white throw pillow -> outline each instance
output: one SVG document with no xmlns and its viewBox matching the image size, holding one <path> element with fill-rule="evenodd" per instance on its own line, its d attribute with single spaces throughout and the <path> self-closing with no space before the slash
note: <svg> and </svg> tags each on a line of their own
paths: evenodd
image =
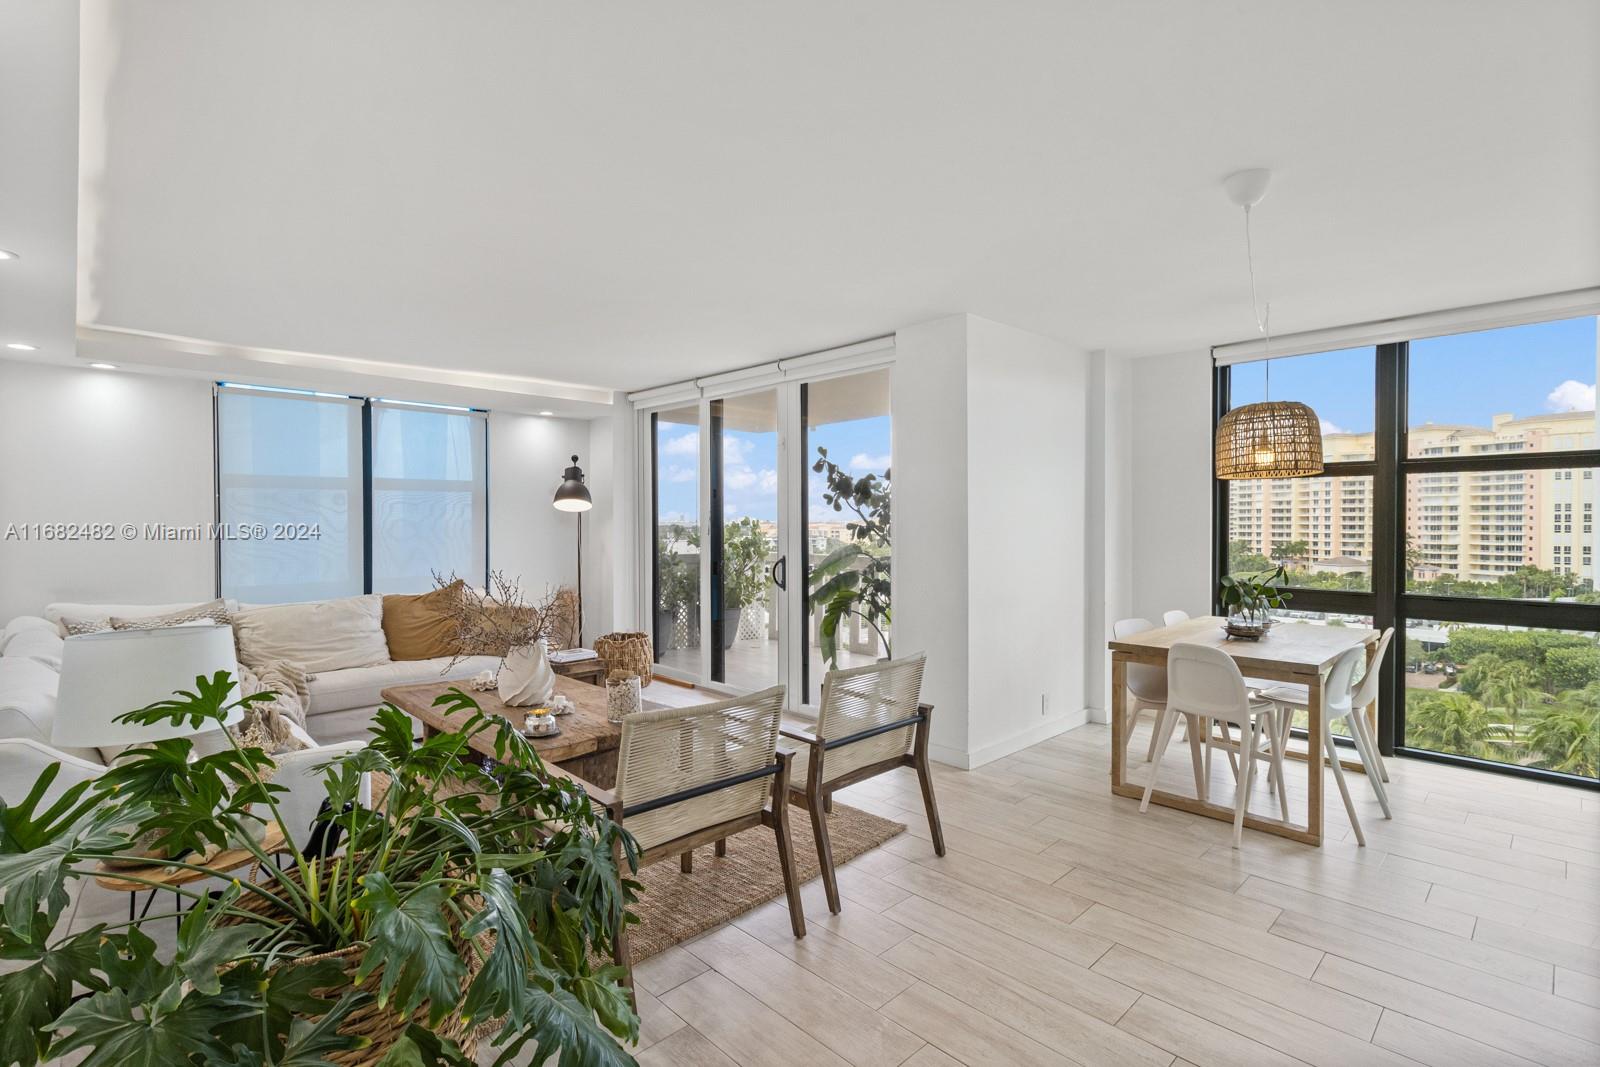
<svg viewBox="0 0 1600 1067">
<path fill-rule="evenodd" d="M 285 661 L 296 664 L 311 673 L 386 663 L 390 660 L 386 638 L 382 626 L 382 595 L 374 594 L 340 599 L 244 608 L 232 615 L 240 660 L 245 666 L 260 669 Z"/>
<path fill-rule="evenodd" d="M 43 632 L 59 636 L 57 626 L 49 620 L 36 616 L 18 616 L 6 624 L 3 630 L 0 630 L 0 654 L 3 654 L 11 641 L 21 634 L 32 632 Z"/>
<path fill-rule="evenodd" d="M 64 620 L 69 619 L 85 622 L 104 622 L 102 629 L 110 629 L 110 619 L 113 615 L 123 619 L 137 619 L 166 614 L 195 607 L 201 601 L 190 600 L 173 603 L 151 604 L 97 604 L 91 603 L 57 602 L 46 605 L 43 613 L 45 618 L 56 625 L 61 636 L 68 636 Z M 237 600 L 226 597 L 223 602 L 226 610 L 231 613 L 239 608 Z M 90 629 L 81 632 L 96 632 Z"/>
</svg>

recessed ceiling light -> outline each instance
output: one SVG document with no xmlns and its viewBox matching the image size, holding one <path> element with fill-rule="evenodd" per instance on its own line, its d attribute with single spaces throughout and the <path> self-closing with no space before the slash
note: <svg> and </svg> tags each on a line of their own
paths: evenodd
<svg viewBox="0 0 1600 1067">
<path fill-rule="evenodd" d="M 549 417 L 555 414 L 552 410 L 542 410 L 537 413 L 541 416 Z"/>
<path fill-rule="evenodd" d="M 12 251 L 4 249 L 0 249 L 0 261 L 19 259 L 20 257 L 18 254 Z"/>
<path fill-rule="evenodd" d="M 36 346 L 28 344 L 12 342 L 14 343 L 7 343 L 6 348 L 19 351 L 37 351 Z"/>
<path fill-rule="evenodd" d="M 103 362 L 93 362 L 89 364 L 90 368 L 105 370 L 113 370 L 118 369 L 116 365 Z"/>
</svg>

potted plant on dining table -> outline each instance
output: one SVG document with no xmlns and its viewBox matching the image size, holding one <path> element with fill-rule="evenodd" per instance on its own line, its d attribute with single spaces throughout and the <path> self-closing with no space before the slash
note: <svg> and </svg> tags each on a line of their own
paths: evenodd
<svg viewBox="0 0 1600 1067">
<path fill-rule="evenodd" d="M 497 1065 L 534 1049 L 534 1063 L 633 1065 L 618 1041 L 636 1039 L 638 1023 L 619 968 L 604 964 L 636 888 L 623 872 L 637 860 L 633 842 L 571 779 L 549 773 L 527 742 L 456 689 L 439 701 L 469 715 L 461 730 L 414 742 L 410 717 L 390 706 L 379 709 L 367 747 L 338 755 L 321 769 L 329 802 L 319 849 L 286 841 L 282 854 L 267 855 L 253 826 L 279 817 L 270 756 L 235 740 L 221 752 L 195 758 L 187 737 L 136 746 L 100 777 L 46 799 L 58 767 L 46 770 L 20 805 L 0 805 L 0 953 L 15 969 L 0 976 L 0 1063 L 25 1065 L 76 1053 L 85 1067 L 357 1064 L 386 1067 L 474 1064 L 477 1041 L 492 1032 Z M 133 921 L 59 933 L 70 881 L 104 876 L 107 864 L 148 864 L 152 847 L 165 865 L 217 878 L 178 886 L 151 880 L 180 901 Z M 168 700 L 122 716 L 129 723 L 221 724 L 233 708 L 271 695 L 231 699 L 235 681 L 223 671 Z M 472 734 L 495 730 L 496 756 L 491 772 L 468 748 Z M 152 933 L 177 914 L 176 947 L 160 953 Z M 148 868 L 116 866 L 116 879 L 139 881 Z M 359 804 L 364 775 L 373 780 L 373 804 Z M 237 849 L 251 854 L 252 870 L 241 877 Z M 232 850 L 229 865 L 207 866 L 222 849 Z"/>
<path fill-rule="evenodd" d="M 1226 614 L 1225 628 L 1230 637 L 1246 640 L 1260 640 L 1272 626 L 1271 609 L 1282 609 L 1293 596 L 1282 587 L 1287 578 L 1285 568 L 1280 565 L 1275 570 L 1256 573 L 1224 576 L 1220 581 L 1219 598 Z"/>
</svg>

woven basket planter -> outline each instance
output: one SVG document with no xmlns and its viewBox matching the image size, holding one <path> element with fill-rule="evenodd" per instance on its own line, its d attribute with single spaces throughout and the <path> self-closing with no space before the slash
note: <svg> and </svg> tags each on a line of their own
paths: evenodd
<svg viewBox="0 0 1600 1067">
<path fill-rule="evenodd" d="M 653 650 L 649 636 L 641 632 L 621 632 L 603 635 L 595 640 L 595 651 L 606 667 L 608 678 L 622 674 L 630 674 L 639 676 L 642 685 L 649 685 L 653 677 Z"/>
<path fill-rule="evenodd" d="M 339 986 L 315 992 L 332 1000 L 357 988 L 374 995 L 372 999 L 345 1017 L 338 1029 L 340 1034 L 366 1038 L 370 1043 L 363 1048 L 325 1053 L 327 1059 L 340 1067 L 374 1067 L 404 1033 L 409 1024 L 415 1023 L 457 1043 L 467 1057 L 475 1059 L 479 1035 L 493 1031 L 482 1025 L 470 1028 L 454 1015 L 448 1015 L 436 1026 L 429 1026 L 426 1004 L 410 1017 L 402 1016 L 391 1007 L 378 1005 L 376 996 L 382 972 L 381 966 L 358 985 L 354 980 L 368 943 L 357 943 L 331 952 L 285 961 L 280 967 L 302 966 L 325 960 L 335 960 L 341 964 L 346 980 Z M 475 977 L 492 945 L 486 935 L 468 952 L 462 953 L 468 969 L 460 987 L 464 991 Z M 273 913 L 273 903 L 253 893 L 246 893 L 233 905 L 239 909 L 266 916 Z M 284 872 L 292 879 L 299 881 L 296 871 Z M 237 918 L 223 918 L 222 923 L 243 921 Z"/>
</svg>

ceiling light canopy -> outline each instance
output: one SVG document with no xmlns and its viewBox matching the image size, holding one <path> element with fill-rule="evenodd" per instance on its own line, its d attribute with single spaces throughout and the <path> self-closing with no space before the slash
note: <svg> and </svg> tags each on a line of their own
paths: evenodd
<svg viewBox="0 0 1600 1067">
<path fill-rule="evenodd" d="M 1270 359 L 1266 364 L 1266 401 L 1247 405 L 1228 411 L 1218 423 L 1214 444 L 1215 477 L 1224 480 L 1274 479 L 1320 475 L 1324 470 L 1320 420 L 1310 407 L 1300 402 L 1270 400 Z M 1253 312 L 1258 330 L 1270 346 L 1270 300 L 1263 315 L 1258 309 L 1250 226 L 1250 210 L 1264 198 L 1272 176 L 1266 168 L 1247 168 L 1228 175 L 1222 182 L 1227 197 L 1244 211 L 1247 259 Z"/>
<path fill-rule="evenodd" d="M 93 369 L 108 370 L 118 370 L 117 365 L 104 362 L 92 362 L 88 365 Z"/>
<path fill-rule="evenodd" d="M 36 346 L 29 344 L 17 342 L 6 343 L 7 348 L 12 350 L 29 352 L 37 350 Z"/>
<path fill-rule="evenodd" d="M 20 257 L 16 252 L 1 248 L 0 249 L 0 261 L 20 259 Z"/>
</svg>

